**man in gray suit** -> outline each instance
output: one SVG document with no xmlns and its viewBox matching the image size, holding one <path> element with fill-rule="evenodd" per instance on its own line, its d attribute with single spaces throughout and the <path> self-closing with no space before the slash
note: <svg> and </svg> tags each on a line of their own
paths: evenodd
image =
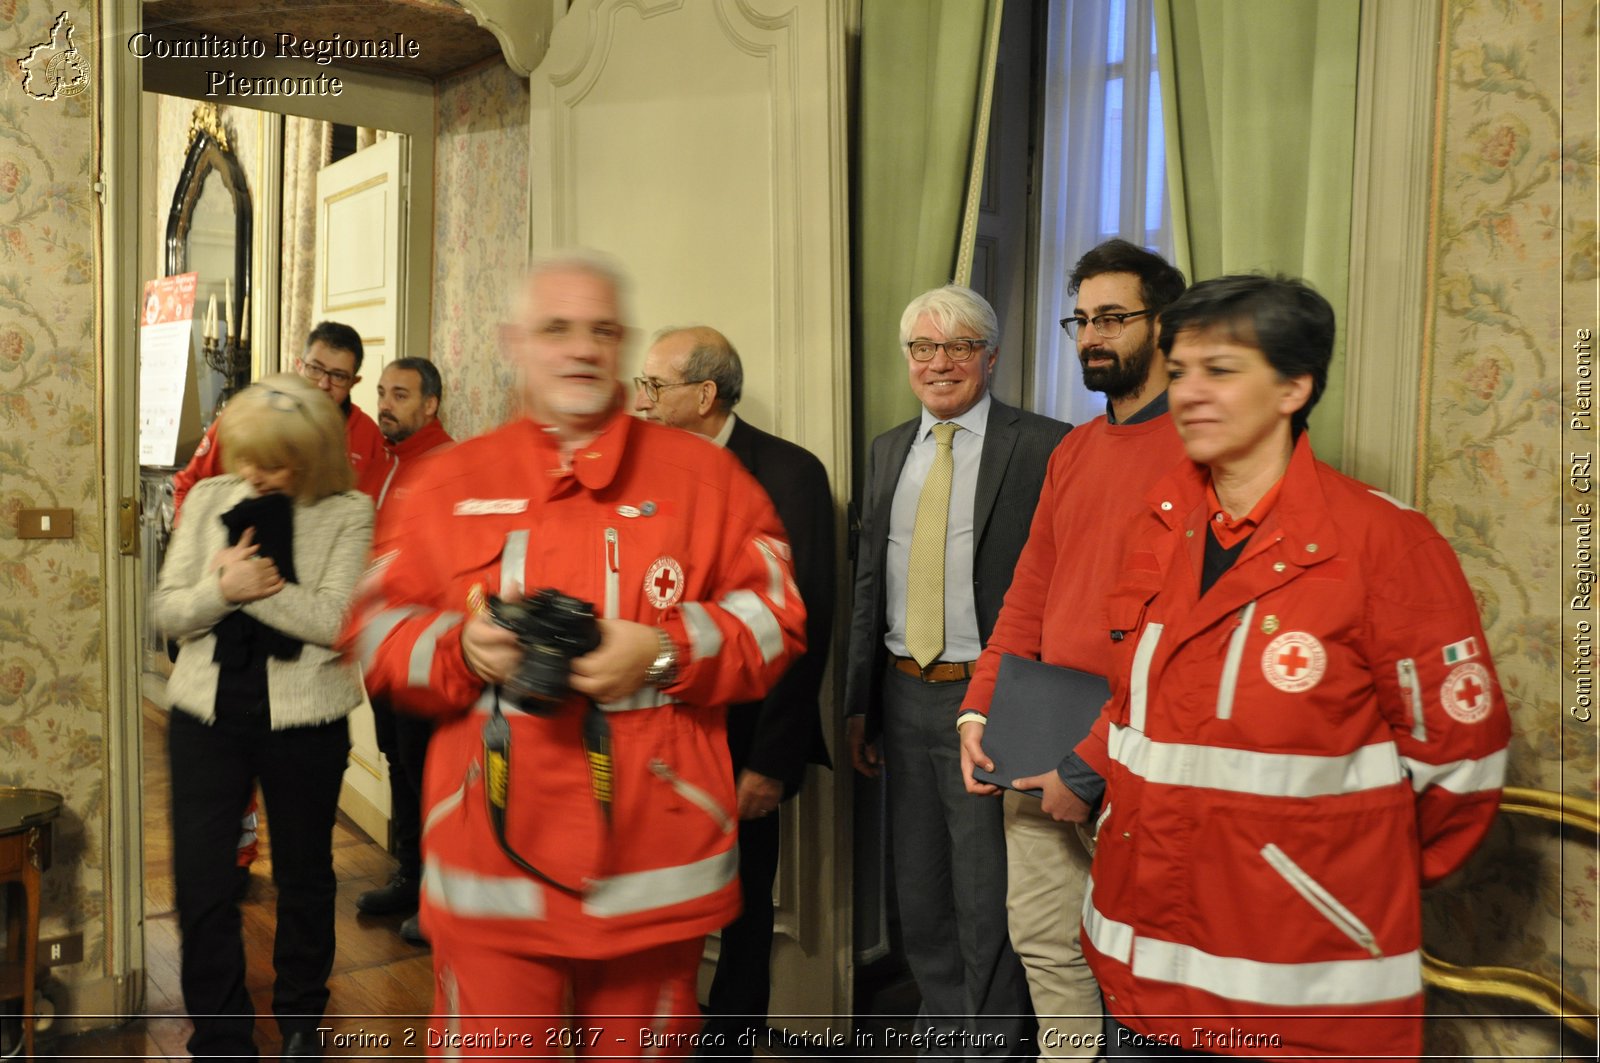
<svg viewBox="0 0 1600 1063">
<path fill-rule="evenodd" d="M 1051 452 L 1071 426 L 1007 406 L 989 395 L 989 382 L 999 351 L 999 324 L 989 303 L 968 288 L 949 284 L 912 299 L 901 319 L 900 336 L 912 390 L 923 404 L 922 414 L 878 437 L 870 447 L 847 673 L 848 732 L 853 764 L 868 777 L 886 768 L 892 854 L 906 957 L 923 999 L 919 1030 L 930 1026 L 947 1036 L 932 1038 L 924 1055 L 1016 1057 L 1029 1026 L 1025 976 L 1007 937 L 1005 848 L 999 803 L 965 793 L 955 721 L 976 660 L 991 631 L 1025 540 Z"/>
</svg>

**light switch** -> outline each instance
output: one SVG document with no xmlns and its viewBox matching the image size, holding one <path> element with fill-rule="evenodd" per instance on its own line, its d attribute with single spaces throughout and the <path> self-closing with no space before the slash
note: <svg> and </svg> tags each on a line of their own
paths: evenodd
<svg viewBox="0 0 1600 1063">
<path fill-rule="evenodd" d="M 18 525 L 17 538 L 22 539 L 71 539 L 74 533 L 74 511 L 70 509 L 24 509 L 18 511 Z"/>
</svg>

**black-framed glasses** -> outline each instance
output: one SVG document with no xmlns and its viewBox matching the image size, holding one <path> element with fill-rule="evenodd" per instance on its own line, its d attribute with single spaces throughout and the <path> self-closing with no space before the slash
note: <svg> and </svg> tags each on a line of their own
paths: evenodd
<svg viewBox="0 0 1600 1063">
<path fill-rule="evenodd" d="M 935 356 L 936 352 L 942 349 L 952 362 L 963 362 L 970 359 L 979 350 L 987 346 L 986 341 L 974 338 L 956 338 L 941 343 L 928 340 L 913 340 L 905 345 L 912 359 L 921 362 L 931 361 Z"/>
<path fill-rule="evenodd" d="M 1076 339 L 1088 325 L 1092 325 L 1097 333 L 1104 339 L 1114 339 L 1124 331 L 1126 321 L 1156 313 L 1152 310 L 1145 309 L 1136 311 L 1101 314 L 1091 318 L 1076 316 L 1060 319 L 1060 324 L 1070 338 Z"/>
<path fill-rule="evenodd" d="M 653 403 L 659 401 L 661 391 L 673 388 L 697 385 L 704 382 L 704 380 L 695 380 L 672 383 L 661 382 L 649 377 L 633 377 L 632 381 L 636 390 L 642 390 L 648 400 Z"/>
<path fill-rule="evenodd" d="M 341 370 L 331 369 L 314 360 L 301 359 L 302 375 L 311 382 L 315 383 L 326 377 L 336 386 L 347 389 L 353 386 L 355 379 L 352 373 Z"/>
</svg>

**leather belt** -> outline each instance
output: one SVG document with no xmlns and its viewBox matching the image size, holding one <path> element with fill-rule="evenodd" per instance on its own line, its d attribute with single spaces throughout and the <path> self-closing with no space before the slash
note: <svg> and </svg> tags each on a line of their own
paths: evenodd
<svg viewBox="0 0 1600 1063">
<path fill-rule="evenodd" d="M 975 669 L 976 662 L 935 662 L 924 669 L 918 665 L 914 659 L 908 657 L 892 656 L 893 665 L 896 670 L 919 679 L 925 683 L 945 683 L 969 680 Z"/>
</svg>

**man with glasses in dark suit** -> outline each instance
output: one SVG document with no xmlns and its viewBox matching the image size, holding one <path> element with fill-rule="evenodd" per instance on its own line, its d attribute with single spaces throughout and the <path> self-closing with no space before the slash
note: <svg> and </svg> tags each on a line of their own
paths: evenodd
<svg viewBox="0 0 1600 1063">
<path fill-rule="evenodd" d="M 999 348 L 999 325 L 991 305 L 971 289 L 950 285 L 921 294 L 903 312 L 899 335 L 912 389 L 923 406 L 920 416 L 878 437 L 871 446 L 863 508 L 846 692 L 852 760 L 858 771 L 873 777 L 886 765 L 891 844 L 906 958 L 923 999 L 918 1026 L 937 1035 L 927 1054 L 1019 1058 L 1030 1006 L 1023 971 L 1007 937 L 1005 848 L 999 804 L 964 791 L 956 720 L 974 665 L 992 629 L 1024 541 L 1050 454 L 1070 426 L 1005 405 L 988 393 Z"/>
<path fill-rule="evenodd" d="M 732 412 L 742 396 L 743 372 L 739 355 L 723 333 L 704 326 L 658 331 L 643 361 L 643 376 L 634 378 L 634 407 L 643 417 L 700 435 L 733 453 L 769 495 L 788 534 L 795 577 L 807 610 L 807 649 L 761 702 L 729 706 L 728 741 L 736 777 L 739 824 L 739 868 L 744 907 L 741 916 L 722 930 L 717 967 L 709 992 L 705 1033 L 723 1035 L 706 1038 L 702 1054 L 751 1058 L 751 1048 L 738 1037 L 765 1021 L 770 997 L 770 957 L 774 925 L 772 890 L 779 860 L 779 806 L 798 792 L 808 763 L 829 764 L 819 713 L 819 695 L 832 637 L 835 538 L 833 501 L 824 465 L 806 449 L 759 429 Z"/>
</svg>

